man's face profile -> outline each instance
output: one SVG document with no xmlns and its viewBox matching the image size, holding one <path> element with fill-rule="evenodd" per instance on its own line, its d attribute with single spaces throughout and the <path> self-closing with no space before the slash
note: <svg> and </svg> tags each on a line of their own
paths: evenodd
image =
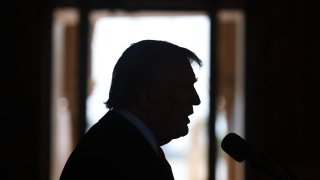
<svg viewBox="0 0 320 180">
<path fill-rule="evenodd" d="M 194 87 L 194 83 L 196 82 L 196 78 L 192 68 L 190 64 L 185 64 L 181 66 L 175 65 L 171 66 L 167 72 L 166 71 L 166 76 L 161 82 L 154 86 L 153 91 L 155 100 L 154 101 L 153 116 L 157 119 L 156 122 L 159 122 L 158 127 L 161 132 L 169 141 L 176 138 L 187 135 L 189 130 L 188 129 L 188 124 L 191 122 L 188 116 L 193 113 L 193 105 L 197 105 L 201 103 L 198 95 Z"/>
</svg>

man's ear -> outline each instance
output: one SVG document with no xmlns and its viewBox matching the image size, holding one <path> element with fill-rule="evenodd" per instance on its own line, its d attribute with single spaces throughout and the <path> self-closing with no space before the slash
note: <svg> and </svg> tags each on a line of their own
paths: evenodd
<svg viewBox="0 0 320 180">
<path fill-rule="evenodd" d="M 152 107 L 152 99 L 151 95 L 150 90 L 149 88 L 141 88 L 137 93 L 137 98 L 138 106 L 143 110 L 150 110 Z"/>
</svg>

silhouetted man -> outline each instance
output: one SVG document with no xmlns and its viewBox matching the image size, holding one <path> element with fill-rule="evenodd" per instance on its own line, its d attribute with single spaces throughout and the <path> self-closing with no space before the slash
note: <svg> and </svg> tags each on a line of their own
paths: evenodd
<svg viewBox="0 0 320 180">
<path fill-rule="evenodd" d="M 133 44 L 127 48 L 119 59 L 114 68 L 108 102 L 107 100 L 106 105 L 109 110 L 96 124 L 92 126 L 79 143 L 69 158 L 65 166 L 61 175 L 61 179 L 93 179 L 146 180 L 170 180 L 174 179 L 170 166 L 164 157 L 160 146 L 166 144 L 172 140 L 188 134 L 189 115 L 193 114 L 193 105 L 200 105 L 200 99 L 194 87 L 196 78 L 191 65 L 194 62 L 201 66 L 202 62 L 194 53 L 187 49 L 165 41 L 149 40 L 144 40 Z"/>
</svg>

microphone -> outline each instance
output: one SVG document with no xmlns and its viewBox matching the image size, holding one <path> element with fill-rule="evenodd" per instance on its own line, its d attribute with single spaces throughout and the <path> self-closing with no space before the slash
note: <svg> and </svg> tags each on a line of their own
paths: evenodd
<svg viewBox="0 0 320 180">
<path fill-rule="evenodd" d="M 249 143 L 238 135 L 234 133 L 228 133 L 222 141 L 221 144 L 222 149 L 235 160 L 238 162 L 242 162 L 242 161 L 246 160 L 252 168 L 253 169 L 257 171 L 263 171 L 276 178 L 280 180 L 297 180 L 298 178 L 291 172 L 285 167 L 281 164 L 273 157 L 272 157 L 270 153 L 265 150 L 260 152 L 254 152 L 252 148 Z"/>
</svg>

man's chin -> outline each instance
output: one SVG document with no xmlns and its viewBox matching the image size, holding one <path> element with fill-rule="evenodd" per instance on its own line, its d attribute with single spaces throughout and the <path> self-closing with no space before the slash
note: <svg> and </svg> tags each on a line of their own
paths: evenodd
<svg viewBox="0 0 320 180">
<path fill-rule="evenodd" d="M 189 133 L 189 129 L 186 125 L 186 128 L 180 130 L 179 133 L 180 134 L 177 134 L 176 138 L 173 139 L 175 139 L 185 136 Z"/>
<path fill-rule="evenodd" d="M 184 131 L 184 132 L 182 136 L 186 136 L 189 132 L 189 128 L 187 126 L 185 130 Z"/>
<path fill-rule="evenodd" d="M 181 128 L 178 132 L 177 129 L 173 134 L 172 132 L 171 136 L 167 136 L 168 138 L 162 142 L 162 144 L 166 144 L 170 142 L 171 140 L 178 139 L 178 138 L 186 136 L 189 132 L 189 129 L 186 125 L 186 128 L 182 129 Z"/>
</svg>

